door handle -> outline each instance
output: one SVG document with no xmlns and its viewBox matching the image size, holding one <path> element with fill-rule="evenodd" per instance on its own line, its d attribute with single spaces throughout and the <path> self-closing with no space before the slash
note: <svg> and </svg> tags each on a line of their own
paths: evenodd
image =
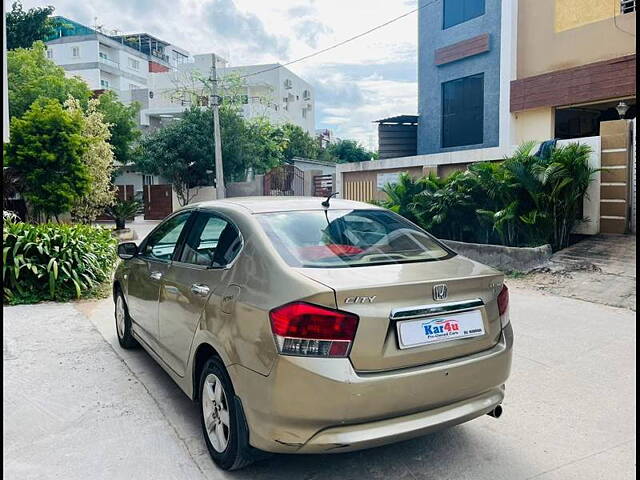
<svg viewBox="0 0 640 480">
<path fill-rule="evenodd" d="M 155 271 L 148 276 L 153 280 L 154 280 L 158 281 L 161 280 L 163 275 L 161 272 Z"/>
<path fill-rule="evenodd" d="M 191 287 L 191 292 L 196 295 L 204 297 L 208 296 L 210 289 L 207 285 L 199 284 L 193 284 Z"/>
</svg>

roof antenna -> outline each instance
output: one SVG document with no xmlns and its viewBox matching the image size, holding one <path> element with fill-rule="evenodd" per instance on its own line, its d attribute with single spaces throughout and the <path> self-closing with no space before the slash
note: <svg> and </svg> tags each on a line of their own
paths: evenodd
<svg viewBox="0 0 640 480">
<path fill-rule="evenodd" d="M 335 192 L 331 194 L 330 194 L 325 201 L 323 201 L 321 205 L 326 208 L 329 208 L 330 206 L 330 199 L 335 196 L 339 194 L 339 192 Z"/>
</svg>

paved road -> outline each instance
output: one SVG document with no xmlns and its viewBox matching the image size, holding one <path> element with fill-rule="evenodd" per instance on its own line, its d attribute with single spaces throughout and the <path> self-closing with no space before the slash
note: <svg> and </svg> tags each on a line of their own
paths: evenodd
<svg viewBox="0 0 640 480">
<path fill-rule="evenodd" d="M 3 439 L 4 474 L 6 479 L 223 479 L 472 479 L 511 480 L 528 479 L 635 479 L 635 353 L 636 325 L 634 312 L 518 288 L 512 290 L 511 312 L 517 338 L 512 377 L 508 383 L 504 415 L 498 420 L 486 416 L 463 425 L 416 440 L 366 451 L 328 456 L 276 456 L 231 475 L 217 470 L 209 459 L 201 439 L 196 408 L 143 351 L 124 352 L 116 346 L 110 301 L 4 308 L 4 394 Z"/>
<path fill-rule="evenodd" d="M 139 243 L 161 222 L 158 220 L 144 220 L 144 216 L 137 216 L 134 221 L 128 222 L 126 223 L 126 227 L 132 229 L 135 233 L 135 237 L 134 242 Z M 115 223 L 111 221 L 100 221 L 96 223 L 99 225 L 106 226 L 115 227 Z"/>
<path fill-rule="evenodd" d="M 596 303 L 636 310 L 636 235 L 626 235 L 600 234 L 588 237 L 554 254 L 549 263 L 538 272 L 516 280 L 511 280 L 512 284 L 537 288 L 557 295 L 589 301 Z"/>
</svg>

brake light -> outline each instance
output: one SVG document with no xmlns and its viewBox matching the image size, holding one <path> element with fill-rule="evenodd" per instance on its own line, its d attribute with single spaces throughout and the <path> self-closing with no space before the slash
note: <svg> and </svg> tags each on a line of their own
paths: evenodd
<svg viewBox="0 0 640 480">
<path fill-rule="evenodd" d="M 509 288 L 504 284 L 497 298 L 498 309 L 501 321 L 502 328 L 508 324 L 510 320 L 509 315 Z"/>
<path fill-rule="evenodd" d="M 295 302 L 273 309 L 270 313 L 271 328 L 275 338 L 279 353 L 287 355 L 321 357 L 344 357 L 348 356 L 356 331 L 359 319 L 357 315 L 327 308 L 303 302 Z"/>
</svg>

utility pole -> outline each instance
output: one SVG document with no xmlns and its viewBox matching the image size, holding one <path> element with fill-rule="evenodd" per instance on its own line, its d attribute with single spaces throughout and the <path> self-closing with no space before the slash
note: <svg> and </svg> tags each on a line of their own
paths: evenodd
<svg viewBox="0 0 640 480">
<path fill-rule="evenodd" d="M 226 196 L 224 178 L 221 143 L 221 137 L 219 121 L 219 106 L 221 102 L 221 98 L 218 94 L 218 89 L 216 65 L 217 61 L 215 54 L 212 54 L 211 80 L 212 84 L 212 89 L 211 104 L 213 115 L 213 121 L 215 148 L 215 162 L 216 184 L 216 199 L 224 199 Z"/>
</svg>

